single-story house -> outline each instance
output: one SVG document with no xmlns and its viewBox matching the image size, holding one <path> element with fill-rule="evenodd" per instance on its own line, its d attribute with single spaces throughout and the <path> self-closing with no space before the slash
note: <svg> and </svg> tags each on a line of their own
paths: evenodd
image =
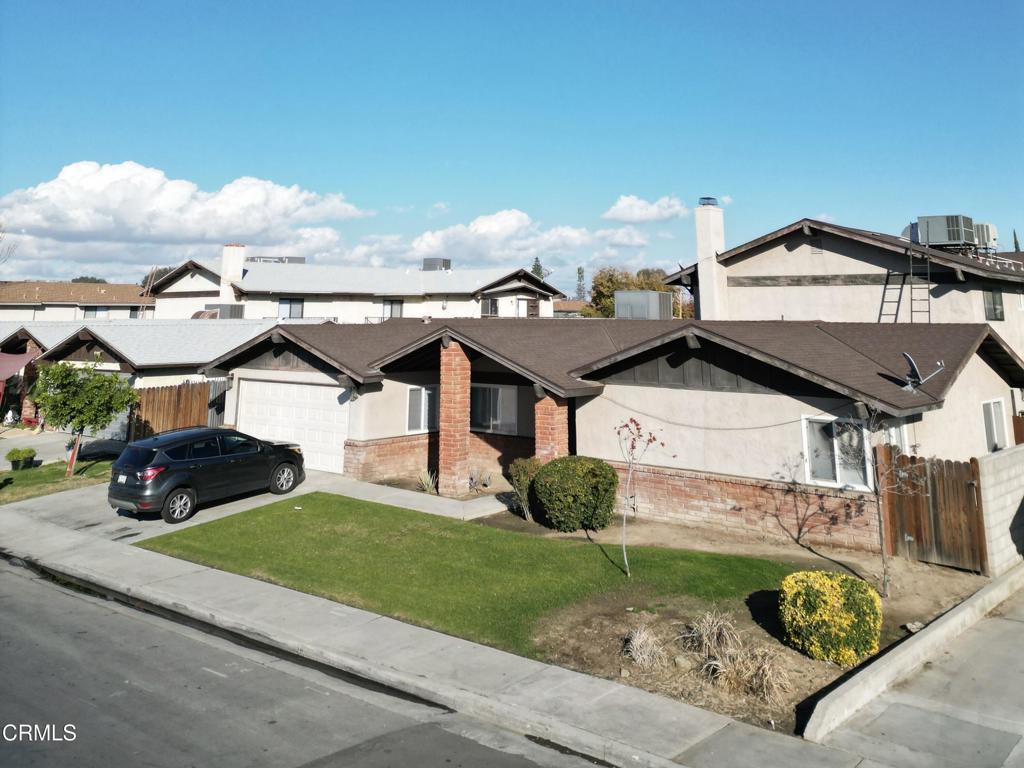
<svg viewBox="0 0 1024 768">
<path fill-rule="evenodd" d="M 225 422 L 268 439 L 292 439 L 303 445 L 308 466 L 372 480 L 437 471 L 440 493 L 457 497 L 468 492 L 471 473 L 503 471 L 515 457 L 534 455 L 546 459 L 570 453 L 598 456 L 624 468 L 616 428 L 632 417 L 658 436 L 638 473 L 638 500 L 643 514 L 713 526 L 731 525 L 764 533 L 766 509 L 795 487 L 810 504 L 828 498 L 862 521 L 829 541 L 871 548 L 875 533 L 869 444 L 880 440 L 921 455 L 961 460 L 1012 445 L 1018 388 L 1024 387 L 1024 362 L 985 324 L 908 324 L 722 321 L 468 320 L 393 320 L 381 325 L 279 325 L 249 339 L 203 368 L 207 375 L 228 377 Z M 918 363 L 924 383 L 912 382 L 905 352 Z M 865 422 L 880 428 L 866 435 Z"/>
<path fill-rule="evenodd" d="M 141 296 L 142 288 L 135 284 L 126 284 L 44 281 L 0 281 L 0 321 L 58 321 L 116 319 L 134 319 L 153 316 L 154 299 L 150 296 Z"/>
</svg>

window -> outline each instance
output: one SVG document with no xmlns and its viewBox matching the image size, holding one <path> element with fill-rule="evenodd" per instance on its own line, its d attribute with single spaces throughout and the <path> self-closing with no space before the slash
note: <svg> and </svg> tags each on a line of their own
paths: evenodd
<svg viewBox="0 0 1024 768">
<path fill-rule="evenodd" d="M 220 455 L 220 451 L 217 437 L 211 437 L 202 440 L 196 441 L 191 444 L 191 459 L 198 459 L 216 457 Z"/>
<path fill-rule="evenodd" d="M 87 319 L 106 319 L 109 315 L 109 308 L 105 306 L 96 306 L 94 307 L 86 307 L 84 311 L 84 317 Z"/>
<path fill-rule="evenodd" d="M 896 447 L 901 454 L 908 454 L 908 446 L 906 438 L 906 425 L 900 420 L 889 420 L 882 423 L 882 432 L 884 437 L 885 443 Z"/>
<path fill-rule="evenodd" d="M 804 418 L 805 455 L 807 482 L 842 487 L 868 488 L 868 454 L 863 427 L 857 422 L 839 419 Z"/>
<path fill-rule="evenodd" d="M 989 452 L 994 452 L 1005 448 L 1007 444 L 1006 436 L 1004 406 L 1002 398 L 982 403 L 986 442 Z"/>
<path fill-rule="evenodd" d="M 279 298 L 278 319 L 299 319 L 304 317 L 304 299 L 300 298 Z"/>
<path fill-rule="evenodd" d="M 481 301 L 481 317 L 499 317 L 499 303 L 497 298 L 486 298 Z"/>
<path fill-rule="evenodd" d="M 386 318 L 401 318 L 403 315 L 403 309 L 404 301 L 400 299 L 385 299 L 383 302 L 383 316 Z"/>
<path fill-rule="evenodd" d="M 129 310 L 129 315 L 130 319 L 138 319 L 140 315 L 140 307 L 131 307 Z"/>
<path fill-rule="evenodd" d="M 180 461 L 188 458 L 189 444 L 185 443 L 180 445 L 169 448 L 163 451 L 168 458 L 174 461 Z"/>
<path fill-rule="evenodd" d="M 515 386 L 474 384 L 471 387 L 470 410 L 470 426 L 473 431 L 488 432 L 514 435 L 517 431 L 517 390 Z"/>
<path fill-rule="evenodd" d="M 419 386 L 410 387 L 408 395 L 407 424 L 407 432 L 412 433 L 438 431 L 438 387 L 434 385 L 425 387 Z"/>
<path fill-rule="evenodd" d="M 222 435 L 222 440 L 223 450 L 225 455 L 237 455 L 258 453 L 258 443 L 253 439 L 243 435 L 235 434 Z"/>
<path fill-rule="evenodd" d="M 986 320 L 993 321 L 1001 321 L 1005 319 L 1002 292 L 998 289 L 987 289 L 983 291 L 985 314 Z"/>
</svg>

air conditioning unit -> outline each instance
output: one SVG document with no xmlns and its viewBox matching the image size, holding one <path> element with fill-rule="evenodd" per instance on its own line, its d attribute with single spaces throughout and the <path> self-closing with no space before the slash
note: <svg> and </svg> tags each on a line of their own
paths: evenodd
<svg viewBox="0 0 1024 768">
<path fill-rule="evenodd" d="M 979 250 L 990 252 L 996 252 L 998 249 L 998 232 L 995 225 L 984 223 L 979 223 L 974 225 L 975 236 Z"/>
<path fill-rule="evenodd" d="M 941 247 L 977 245 L 976 235 L 973 221 L 970 217 L 962 215 L 952 215 L 950 216 L 927 216 L 918 218 L 918 239 L 921 244 Z"/>
<path fill-rule="evenodd" d="M 669 320 L 673 318 L 673 294 L 666 291 L 638 290 L 621 290 L 614 293 L 615 308 L 615 319 Z"/>
</svg>

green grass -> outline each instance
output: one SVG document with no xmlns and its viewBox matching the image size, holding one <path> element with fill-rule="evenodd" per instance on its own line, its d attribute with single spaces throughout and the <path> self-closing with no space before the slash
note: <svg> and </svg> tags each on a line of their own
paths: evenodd
<svg viewBox="0 0 1024 768">
<path fill-rule="evenodd" d="M 65 479 L 66 463 L 62 461 L 26 469 L 4 471 L 0 473 L 0 504 L 4 504 L 104 482 L 109 479 L 112 461 L 78 461 L 73 478 Z"/>
<path fill-rule="evenodd" d="M 535 655 L 531 640 L 536 621 L 550 612 L 593 598 L 625 590 L 639 591 L 652 599 L 682 595 L 713 601 L 735 601 L 758 589 L 775 589 L 793 566 L 768 560 L 664 548 L 634 547 L 628 551 L 634 577 L 629 584 L 618 566 L 619 551 L 587 542 L 544 538 L 459 522 L 398 508 L 322 493 L 312 493 L 141 542 L 140 547 L 314 594 L 525 655 Z"/>
</svg>

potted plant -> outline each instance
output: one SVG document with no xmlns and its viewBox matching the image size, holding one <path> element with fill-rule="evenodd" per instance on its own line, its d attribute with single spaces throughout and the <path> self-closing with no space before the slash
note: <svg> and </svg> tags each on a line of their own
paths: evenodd
<svg viewBox="0 0 1024 768">
<path fill-rule="evenodd" d="M 10 462 L 12 470 L 17 470 L 21 468 L 24 456 L 24 450 L 19 448 L 12 448 L 5 456 L 6 460 Z"/>
<path fill-rule="evenodd" d="M 24 448 L 22 451 L 21 469 L 33 468 L 37 452 L 35 448 Z"/>
</svg>

